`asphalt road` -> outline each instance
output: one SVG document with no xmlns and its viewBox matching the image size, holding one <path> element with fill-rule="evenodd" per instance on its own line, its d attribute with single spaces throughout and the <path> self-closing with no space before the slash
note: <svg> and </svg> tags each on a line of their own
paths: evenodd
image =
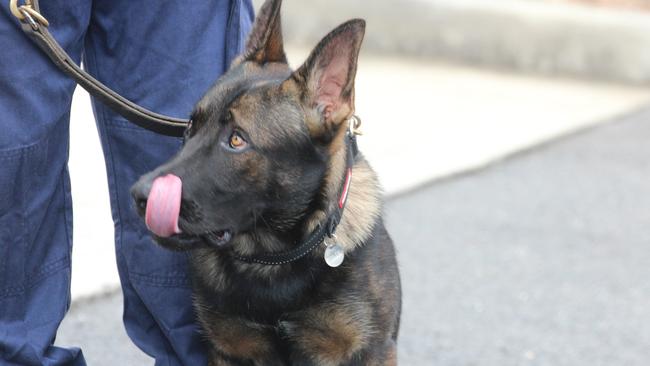
<svg viewBox="0 0 650 366">
<path fill-rule="evenodd" d="M 650 142 L 650 112 L 649 108 L 600 127 L 531 150 L 478 171 L 436 182 L 408 194 L 390 199 L 386 208 L 388 225 L 398 248 L 404 291 L 403 323 L 400 338 L 400 360 L 402 365 L 551 365 L 555 366 L 600 365 L 646 366 L 650 364 Z M 121 325 L 121 297 L 113 295 L 76 304 L 63 323 L 57 344 L 82 346 L 89 365 L 144 365 L 152 363 L 128 342 Z"/>
</svg>

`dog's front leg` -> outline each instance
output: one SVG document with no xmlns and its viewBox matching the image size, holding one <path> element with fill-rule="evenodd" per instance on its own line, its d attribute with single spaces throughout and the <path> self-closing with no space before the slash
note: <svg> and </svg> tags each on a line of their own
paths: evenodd
<svg viewBox="0 0 650 366">
<path fill-rule="evenodd" d="M 278 359 L 273 360 L 273 359 L 256 360 L 246 359 L 236 359 L 228 357 L 213 349 L 209 352 L 208 359 L 208 366 L 239 366 L 243 365 L 260 366 L 285 366 L 284 362 Z"/>
<path fill-rule="evenodd" d="M 210 350 L 208 357 L 208 366 L 234 366 L 238 364 L 234 362 L 229 360 L 228 360 L 220 354 L 214 350 Z"/>
<path fill-rule="evenodd" d="M 308 365 L 331 366 L 354 365 L 367 365 L 364 349 L 375 340 L 376 328 L 372 323 L 372 307 L 368 303 L 361 301 L 343 302 L 323 304 L 290 315 L 280 323 L 280 328 L 284 338 L 290 343 L 292 365 Z"/>
<path fill-rule="evenodd" d="M 210 360 L 209 366 L 252 365 L 269 366 L 284 365 L 282 358 L 277 352 L 277 336 L 275 328 L 267 326 L 236 317 L 225 315 L 213 310 L 208 312 L 204 307 L 199 312 L 199 319 L 202 325 L 204 335 L 211 345 Z"/>
</svg>

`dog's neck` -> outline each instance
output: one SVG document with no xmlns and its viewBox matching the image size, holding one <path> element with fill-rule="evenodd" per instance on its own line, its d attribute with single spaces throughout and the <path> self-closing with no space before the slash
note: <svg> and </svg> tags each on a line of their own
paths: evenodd
<svg viewBox="0 0 650 366">
<path fill-rule="evenodd" d="M 289 250 L 296 246 L 294 239 L 303 240 L 319 225 L 324 224 L 327 220 L 333 205 L 337 204 L 346 167 L 346 157 L 345 130 L 336 135 L 330 147 L 330 156 L 320 189 L 314 193 L 314 209 L 306 213 L 294 228 L 293 238 L 287 239 L 287 231 L 276 232 L 263 225 L 251 232 L 238 235 L 233 248 L 237 255 L 248 256 L 263 253 L 271 253 Z M 370 237 L 382 210 L 381 197 L 382 193 L 376 174 L 360 153 L 354 161 L 346 205 L 336 231 L 336 241 L 344 250 L 348 254 L 365 243 Z M 197 252 L 194 256 L 194 261 L 202 264 L 194 267 L 207 272 L 200 273 L 204 279 L 209 279 L 209 285 L 215 289 L 225 289 L 229 276 L 216 275 L 226 270 L 225 257 L 206 248 Z M 252 278 L 266 278 L 281 276 L 290 276 L 292 265 L 266 265 L 235 260 L 230 267 L 237 273 L 246 274 Z M 321 245 L 300 261 L 309 260 L 315 263 L 324 263 L 325 245 Z"/>
<path fill-rule="evenodd" d="M 347 193 L 347 200 L 336 233 L 335 241 L 348 253 L 364 243 L 368 239 L 381 212 L 381 198 L 382 192 L 376 174 L 360 153 L 356 158 L 352 167 L 351 179 Z M 307 235 L 317 227 L 327 221 L 329 215 L 336 210 L 341 198 L 342 187 L 347 171 L 347 150 L 353 147 L 346 143 L 347 136 L 347 128 L 340 128 L 329 147 L 330 151 L 330 157 L 320 194 L 322 201 L 321 208 L 308 215 L 304 223 L 303 235 Z M 322 257 L 324 246 L 318 250 L 314 251 L 315 255 Z"/>
<path fill-rule="evenodd" d="M 316 231 L 317 227 L 327 225 L 334 216 L 341 215 L 336 230 L 336 242 L 348 253 L 367 240 L 381 211 L 381 192 L 376 175 L 361 156 L 351 159 L 351 149 L 356 149 L 356 143 L 352 144 L 346 128 L 339 128 L 328 147 L 329 157 L 320 189 L 314 193 L 314 203 L 310 205 L 311 209 L 296 221 L 291 229 L 284 226 L 270 228 L 266 225 L 259 225 L 259 229 L 240 236 L 235 247 L 236 255 L 245 257 L 262 253 L 280 253 L 296 248 Z M 324 247 L 313 249 L 313 254 L 322 256 Z M 349 168 L 351 171 L 350 181 L 345 184 Z M 345 193 L 347 200 L 342 200 Z M 346 202 L 343 209 L 342 201 Z"/>
</svg>

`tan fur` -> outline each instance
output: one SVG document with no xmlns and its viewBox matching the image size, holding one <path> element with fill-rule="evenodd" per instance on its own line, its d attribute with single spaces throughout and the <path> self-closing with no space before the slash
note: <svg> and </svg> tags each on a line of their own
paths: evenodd
<svg viewBox="0 0 650 366">
<path fill-rule="evenodd" d="M 338 304 L 323 304 L 299 313 L 295 322 L 291 321 L 283 322 L 281 326 L 297 349 L 300 349 L 316 358 L 312 360 L 316 364 L 325 366 L 334 365 L 339 365 L 348 360 L 354 354 L 366 346 L 374 333 L 374 329 L 372 325 L 372 317 L 370 305 L 355 299 L 345 301 L 348 306 L 342 306 Z"/>
<path fill-rule="evenodd" d="M 191 257 L 194 263 L 194 267 L 198 272 L 197 274 L 202 278 L 206 279 L 208 285 L 218 291 L 224 291 L 229 285 L 229 283 L 221 268 L 221 257 L 213 255 L 212 250 L 208 249 L 197 249 L 195 254 Z"/>
<path fill-rule="evenodd" d="M 336 242 L 342 246 L 346 253 L 353 250 L 368 238 L 382 209 L 381 201 L 382 191 L 376 174 L 365 159 L 358 158 L 352 169 L 352 176 L 347 201 L 341 221 L 336 231 Z M 325 179 L 325 192 L 331 205 L 328 210 L 333 210 L 338 201 L 346 168 L 346 156 L 344 140 L 347 132 L 347 127 L 341 126 L 337 135 L 330 148 L 331 157 Z M 312 231 L 318 224 L 322 224 L 326 220 L 326 215 L 322 210 L 313 214 L 307 225 L 308 232 Z M 322 249 L 315 254 L 322 255 Z"/>
<path fill-rule="evenodd" d="M 273 329 L 263 327 L 258 324 L 235 318 L 222 316 L 214 313 L 206 318 L 199 319 L 202 323 L 202 328 L 211 341 L 222 353 L 232 357 L 247 359 L 249 358 L 258 359 L 263 359 L 274 354 L 272 340 L 274 333 Z"/>
<path fill-rule="evenodd" d="M 288 123 L 291 121 L 300 121 L 301 119 L 298 110 L 293 111 L 274 104 L 266 105 L 261 109 L 263 99 L 270 100 L 276 99 L 275 96 L 281 96 L 281 92 L 280 88 L 268 87 L 270 88 L 260 89 L 242 96 L 232 103 L 231 110 L 235 117 L 235 123 L 248 133 L 253 144 L 260 148 L 273 148 L 278 142 L 279 138 L 279 134 L 294 136 L 305 135 L 307 134 L 305 127 L 300 123 Z M 263 120 L 272 121 L 276 120 L 283 122 L 281 128 L 273 123 L 256 123 Z"/>
<path fill-rule="evenodd" d="M 370 235 L 375 223 L 381 212 L 381 191 L 376 174 L 370 167 L 366 161 L 362 160 L 353 167 L 351 184 L 347 203 L 340 223 L 336 232 L 337 240 L 343 247 L 347 251 L 351 251 L 366 240 Z"/>
<path fill-rule="evenodd" d="M 384 366 L 396 366 L 397 364 L 397 346 L 393 340 L 389 340 L 390 344 L 388 352 Z"/>
</svg>

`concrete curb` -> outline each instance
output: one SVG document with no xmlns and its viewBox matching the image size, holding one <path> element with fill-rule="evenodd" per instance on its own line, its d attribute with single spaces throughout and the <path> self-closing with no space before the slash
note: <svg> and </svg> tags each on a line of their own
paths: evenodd
<svg viewBox="0 0 650 366">
<path fill-rule="evenodd" d="M 328 0 L 313 0 L 308 2 L 296 1 L 285 1 L 283 18 L 286 40 L 299 45 L 312 46 L 328 31 L 341 22 L 354 17 L 364 18 L 369 22 L 365 50 L 382 53 L 398 53 L 410 56 L 447 60 L 475 65 L 526 72 L 587 78 L 643 85 L 650 83 L 650 13 L 645 13 L 527 0 L 502 0 L 496 1 L 474 0 Z M 257 6 L 263 0 L 255 0 Z"/>
</svg>

